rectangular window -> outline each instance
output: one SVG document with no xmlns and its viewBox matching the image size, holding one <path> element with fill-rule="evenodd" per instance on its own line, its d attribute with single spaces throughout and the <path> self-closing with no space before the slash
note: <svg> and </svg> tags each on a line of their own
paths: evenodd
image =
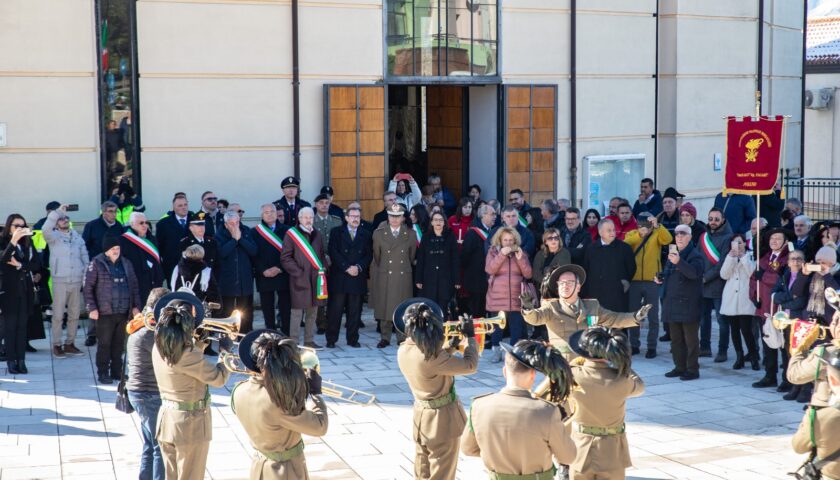
<svg viewBox="0 0 840 480">
<path fill-rule="evenodd" d="M 387 15 L 388 76 L 396 77 L 444 77 L 497 76 L 497 54 L 498 10 L 497 0 L 387 0 Z"/>
</svg>

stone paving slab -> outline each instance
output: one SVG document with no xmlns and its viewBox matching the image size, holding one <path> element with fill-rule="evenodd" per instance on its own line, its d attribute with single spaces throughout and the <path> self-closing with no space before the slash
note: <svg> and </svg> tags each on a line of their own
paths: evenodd
<svg viewBox="0 0 840 480">
<path fill-rule="evenodd" d="M 627 478 L 639 480 L 660 479 L 783 479 L 804 460 L 790 449 L 790 439 L 803 415 L 801 404 L 783 401 L 774 389 L 757 390 L 750 387 L 764 372 L 730 370 L 731 361 L 717 365 L 708 358 L 701 358 L 701 379 L 687 383 L 662 376 L 671 366 L 668 342 L 659 345 L 657 359 L 634 358 L 634 368 L 646 382 L 645 395 L 628 401 L 627 432 L 634 467 L 627 470 Z M 102 386 L 95 383 L 94 348 L 84 349 L 86 356 L 52 359 L 47 340 L 32 342 L 39 351 L 26 357 L 31 375 L 8 376 L 4 365 L 0 366 L 0 480 L 29 479 L 136 479 L 142 443 L 137 415 L 126 415 L 113 408 L 116 386 Z M 305 438 L 307 462 L 312 479 L 413 479 L 414 444 L 411 438 L 412 396 L 396 365 L 396 347 L 375 349 L 378 338 L 370 310 L 365 310 L 360 350 L 347 347 L 341 342 L 338 349 L 319 351 L 323 379 L 376 394 L 378 402 L 365 408 L 328 398 L 330 429 L 323 438 Z M 229 391 L 242 377 L 235 374 L 223 388 L 212 388 L 213 434 L 205 479 L 247 479 L 251 450 L 246 434 L 229 407 Z M 468 407 L 471 396 L 498 390 L 503 384 L 500 364 L 492 364 L 487 355 L 481 359 L 477 374 L 456 380 L 461 401 Z M 480 458 L 460 457 L 457 479 L 487 478 Z M 254 324 L 263 324 L 259 311 Z"/>
</svg>

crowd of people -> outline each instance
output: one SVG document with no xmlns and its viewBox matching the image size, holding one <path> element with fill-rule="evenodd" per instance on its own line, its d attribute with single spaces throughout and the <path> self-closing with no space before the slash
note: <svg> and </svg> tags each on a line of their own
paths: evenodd
<svg viewBox="0 0 840 480">
<path fill-rule="evenodd" d="M 508 347 L 531 339 L 547 341 L 567 360 L 579 355 L 573 333 L 589 326 L 624 330 L 621 336 L 597 340 L 613 346 L 609 356 L 602 347 L 587 358 L 609 362 L 628 383 L 632 397 L 644 387 L 629 371 L 629 357 L 642 353 L 641 324 L 646 321 L 645 358 L 657 357 L 659 342 L 669 342 L 674 367 L 664 375 L 687 381 L 700 377 L 699 357 L 713 357 L 716 364 L 729 361 L 730 342 L 735 358 L 732 369 L 765 370 L 753 388 L 776 388 L 788 400 L 807 402 L 820 395 L 802 374 L 805 357 L 790 354 L 790 331 L 778 332 L 769 317 L 782 310 L 791 318 L 811 319 L 833 333 L 834 308 L 824 297 L 825 288 L 840 288 L 840 222 L 811 222 L 797 199 L 784 199 L 780 188 L 759 198 L 760 219 L 753 198 L 742 195 L 717 196 L 703 222 L 694 206 L 672 187 L 660 193 L 650 178 L 641 180 L 639 199 L 612 198 L 603 217 L 595 208 L 583 212 L 565 199 L 543 199 L 537 207 L 528 204 L 524 191 L 511 189 L 506 204 L 482 197 L 481 187 L 473 184 L 460 200 L 433 175 L 422 189 L 410 175 L 396 174 L 385 193 L 381 212 L 363 212 L 358 202 L 334 205 L 332 187 L 324 186 L 311 204 L 300 197 L 300 179 L 290 176 L 281 181 L 282 198 L 262 205 L 257 225 L 243 224 L 244 210 L 238 203 L 221 201 L 213 191 L 204 192 L 195 211 L 182 191 L 172 196 L 172 209 L 152 226 L 136 193 L 119 191 L 101 206 L 101 214 L 78 233 L 70 223 L 71 206 L 50 201 L 46 216 L 30 228 L 22 215 L 10 214 L 0 235 L 0 271 L 2 275 L 3 353 L 10 374 L 26 374 L 25 352 L 33 350 L 27 341 L 45 337 L 43 312 L 51 313 L 52 356 L 59 358 L 83 354 L 74 344 L 83 302 L 90 322 L 85 345 L 96 346 L 97 378 L 102 385 L 125 379 L 123 357 L 128 344 L 130 394 L 138 405 L 150 405 L 144 421 L 144 470 L 163 472 L 161 447 L 152 432 L 161 398 L 143 365 L 180 363 L 181 354 L 170 350 L 150 358 L 155 336 L 137 323 L 167 291 L 188 290 L 217 317 L 239 316 L 241 334 L 252 332 L 256 292 L 267 331 L 298 342 L 310 349 L 337 348 L 344 323 L 346 346 L 360 348 L 361 313 L 365 302 L 372 308 L 380 337 L 376 348 L 388 348 L 393 340 L 418 351 L 400 349 L 400 366 L 416 396 L 440 397 L 453 381 L 414 384 L 413 376 L 425 378 L 417 365 L 437 357 L 439 349 L 420 336 L 427 322 L 394 332 L 394 313 L 409 298 L 422 297 L 441 307 L 440 321 L 504 315 L 508 327 L 495 329 L 486 340 L 492 362 L 504 362 L 511 388 L 528 381 L 513 374 L 534 367 Z M 454 463 L 434 456 L 435 446 L 419 444 L 417 466 L 421 472 L 454 470 Z M 475 368 L 468 349 L 457 364 L 466 374 Z M 465 451 L 477 451 L 483 441 L 477 433 L 463 443 Z M 454 421 L 448 442 L 457 444 L 463 426 Z M 204 383 L 222 383 L 227 377 L 214 369 Z M 720 330 L 715 351 L 711 346 L 712 318 Z M 326 418 L 315 415 L 316 429 L 326 428 Z M 211 346 L 202 344 L 199 354 L 216 355 Z M 280 349 L 279 339 L 265 337 L 265 344 Z"/>
</svg>

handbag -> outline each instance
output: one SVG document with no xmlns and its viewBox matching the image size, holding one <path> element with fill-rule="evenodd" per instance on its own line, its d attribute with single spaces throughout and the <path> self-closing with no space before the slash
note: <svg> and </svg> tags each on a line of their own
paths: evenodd
<svg viewBox="0 0 840 480">
<path fill-rule="evenodd" d="M 766 318 L 762 326 L 762 336 L 764 341 L 768 347 L 775 349 L 784 348 L 784 333 L 780 330 L 776 329 L 773 325 L 771 318 Z M 771 303 L 771 313 L 774 309 Z"/>
<path fill-rule="evenodd" d="M 128 396 L 128 392 L 125 385 L 126 381 L 125 371 L 127 355 L 127 350 L 124 346 L 124 353 L 121 374 L 120 381 L 117 387 L 117 394 L 115 404 L 116 409 L 127 414 L 132 414 L 135 410 L 131 404 Z"/>
</svg>

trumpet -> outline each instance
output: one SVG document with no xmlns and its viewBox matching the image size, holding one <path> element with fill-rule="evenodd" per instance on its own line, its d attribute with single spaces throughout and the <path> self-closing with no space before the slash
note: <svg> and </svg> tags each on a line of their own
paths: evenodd
<svg viewBox="0 0 840 480">
<path fill-rule="evenodd" d="M 787 327 L 795 325 L 798 322 L 803 322 L 803 320 L 791 319 L 789 315 L 783 311 L 780 311 L 770 317 L 773 327 L 779 330 L 783 330 Z M 807 323 L 812 323 L 814 327 L 820 331 L 819 337 L 815 339 L 825 339 L 830 329 L 826 326 L 810 322 L 804 322 Z"/>
<path fill-rule="evenodd" d="M 478 350 L 479 355 L 483 352 L 485 340 L 485 336 L 494 332 L 497 328 L 504 329 L 506 325 L 506 318 L 504 312 L 499 312 L 498 316 L 474 319 L 475 338 L 477 342 Z M 444 329 L 445 342 L 463 336 L 461 328 L 461 322 L 457 321 L 448 321 L 443 323 Z M 459 345 L 459 351 L 463 352 L 465 345 Z"/>
<path fill-rule="evenodd" d="M 201 323 L 195 327 L 194 338 L 198 340 L 206 335 L 210 340 L 217 340 L 226 335 L 234 340 L 245 335 L 240 332 L 241 318 L 241 314 L 238 310 L 234 310 L 231 316 L 226 318 L 209 318 L 205 317 Z"/>
<path fill-rule="evenodd" d="M 834 288 L 829 287 L 825 289 L 824 294 L 827 301 L 834 309 L 840 311 L 840 294 Z"/>
</svg>

